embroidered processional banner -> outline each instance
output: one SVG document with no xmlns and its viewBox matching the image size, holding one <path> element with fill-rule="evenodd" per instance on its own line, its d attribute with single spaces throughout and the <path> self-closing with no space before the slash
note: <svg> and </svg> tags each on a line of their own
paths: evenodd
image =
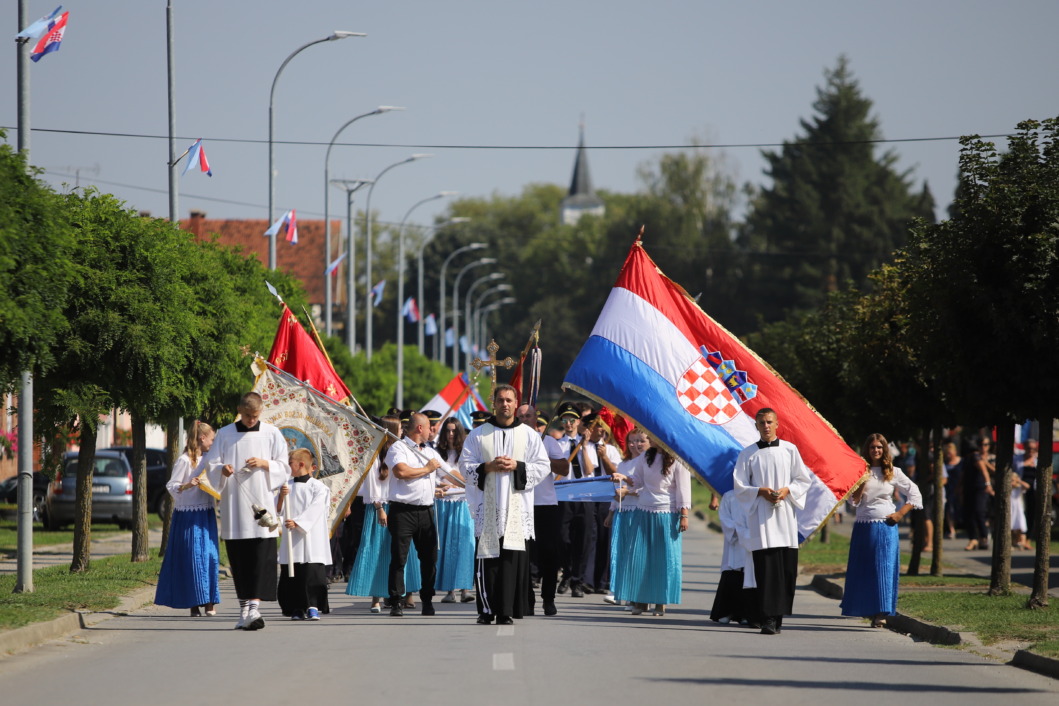
<svg viewBox="0 0 1059 706">
<path fill-rule="evenodd" d="M 304 448 L 312 452 L 317 463 L 312 475 L 329 487 L 331 494 L 328 523 L 332 535 L 341 521 L 367 470 L 373 463 L 385 438 L 384 431 L 358 415 L 350 408 L 339 404 L 293 377 L 275 370 L 259 359 L 254 370 L 258 373 L 253 390 L 262 396 L 264 403 L 261 419 L 278 427 L 287 441 L 289 450 Z"/>
</svg>

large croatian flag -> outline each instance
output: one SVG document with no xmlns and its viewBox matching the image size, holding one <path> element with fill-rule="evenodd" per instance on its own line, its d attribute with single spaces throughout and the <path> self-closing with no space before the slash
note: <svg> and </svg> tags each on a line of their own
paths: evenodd
<svg viewBox="0 0 1059 706">
<path fill-rule="evenodd" d="M 563 385 L 620 411 L 647 431 L 700 476 L 719 495 L 732 488 L 732 473 L 738 453 L 760 437 L 754 425 L 754 413 L 765 406 L 777 410 L 780 437 L 797 445 L 814 478 L 804 510 L 798 514 L 799 530 L 804 539 L 819 527 L 865 472 L 865 463 L 815 410 L 761 359 L 700 309 L 687 292 L 662 274 L 637 238 L 591 334 L 567 374 Z"/>
</svg>

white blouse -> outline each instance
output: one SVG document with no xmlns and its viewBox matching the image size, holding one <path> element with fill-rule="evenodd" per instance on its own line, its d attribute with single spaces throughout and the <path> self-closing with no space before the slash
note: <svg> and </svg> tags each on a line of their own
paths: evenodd
<svg viewBox="0 0 1059 706">
<path fill-rule="evenodd" d="M 856 509 L 856 522 L 878 522 L 885 521 L 886 517 L 895 512 L 897 508 L 894 499 L 895 490 L 899 490 L 906 500 L 916 509 L 923 509 L 922 496 L 916 484 L 904 474 L 900 468 L 894 467 L 892 480 L 888 482 L 884 480 L 881 467 L 872 467 L 870 471 L 871 475 L 865 482 L 863 491 L 859 503 L 855 503 Z"/>
<path fill-rule="evenodd" d="M 214 508 L 215 504 L 214 498 L 204 491 L 196 487 L 187 488 L 181 491 L 180 486 L 190 483 L 192 479 L 199 475 L 202 470 L 201 457 L 198 464 L 193 469 L 190 457 L 187 453 L 183 453 L 175 462 L 170 480 L 166 483 L 166 488 L 174 500 L 174 511 L 189 511 Z"/>
<path fill-rule="evenodd" d="M 637 508 L 649 512 L 675 512 L 683 508 L 691 508 L 691 483 L 689 469 L 682 463 L 675 460 L 666 475 L 662 473 L 663 453 L 656 454 L 653 464 L 647 462 L 647 452 L 636 458 L 630 476 L 630 484 L 638 493 Z"/>
</svg>

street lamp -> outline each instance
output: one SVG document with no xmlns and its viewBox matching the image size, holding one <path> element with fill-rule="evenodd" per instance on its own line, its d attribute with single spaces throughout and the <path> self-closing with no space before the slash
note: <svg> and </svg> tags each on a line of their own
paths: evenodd
<svg viewBox="0 0 1059 706">
<path fill-rule="evenodd" d="M 397 356 L 396 360 L 397 376 L 395 403 L 396 408 L 403 408 L 403 382 L 404 360 L 403 354 L 404 338 L 403 304 L 404 300 L 404 227 L 411 213 L 421 205 L 437 199 L 458 195 L 457 191 L 441 191 L 434 195 L 421 200 L 412 205 L 406 212 L 399 225 L 398 232 L 398 256 L 397 260 L 398 278 L 398 289 L 396 313 L 397 341 Z"/>
<path fill-rule="evenodd" d="M 486 340 L 486 333 L 485 324 L 487 319 L 487 315 L 493 311 L 503 306 L 517 302 L 515 297 L 506 297 L 487 306 L 479 311 L 480 321 L 480 330 L 478 333 L 479 340 Z"/>
<path fill-rule="evenodd" d="M 373 345 L 373 317 L 374 301 L 371 295 L 372 281 L 372 254 L 373 220 L 370 207 L 372 194 L 377 183 L 388 171 L 397 167 L 420 159 L 433 157 L 429 154 L 414 154 L 409 157 L 386 167 L 373 180 L 368 192 L 366 202 L 367 235 L 366 250 L 366 281 L 365 285 L 367 289 L 366 314 L 366 328 L 365 347 L 367 362 L 371 360 Z"/>
<path fill-rule="evenodd" d="M 346 280 L 347 290 L 347 302 L 346 335 L 348 349 L 351 355 L 355 355 L 356 342 L 355 319 L 356 311 L 355 296 L 355 244 L 353 212 L 353 194 L 363 186 L 371 184 L 371 180 L 359 179 L 349 180 L 335 179 L 331 183 L 345 190 L 347 194 L 347 211 L 346 215 L 347 229 L 347 276 Z"/>
<path fill-rule="evenodd" d="M 270 92 L 268 116 L 268 180 L 269 184 L 268 195 L 268 221 L 271 226 L 274 216 L 274 170 L 273 166 L 274 158 L 274 147 L 273 140 L 274 130 L 273 109 L 276 84 L 282 72 L 288 63 L 298 54 L 313 45 L 329 41 L 334 41 L 350 37 L 362 37 L 367 34 L 344 31 L 336 31 L 327 37 L 311 41 L 303 45 L 290 54 L 281 64 L 274 77 Z M 269 235 L 269 269 L 276 269 L 276 235 Z"/>
<path fill-rule="evenodd" d="M 476 333 L 471 327 L 471 303 L 473 294 L 478 285 L 504 278 L 507 274 L 500 272 L 494 272 L 475 280 L 470 284 L 464 298 L 464 329 L 466 337 L 468 341 L 468 349 L 464 354 L 464 370 L 468 369 L 470 365 L 471 347 Z"/>
<path fill-rule="evenodd" d="M 479 295 L 472 310 L 470 331 L 474 334 L 473 340 L 477 340 L 480 350 L 485 345 L 482 339 L 479 335 L 479 319 L 483 303 L 485 299 L 496 293 L 513 290 L 512 285 L 506 283 L 502 283 L 486 290 Z"/>
<path fill-rule="evenodd" d="M 325 186 L 324 194 L 325 236 L 325 270 L 331 264 L 332 252 L 332 245 L 329 214 L 329 158 L 333 147 L 340 134 L 349 126 L 361 118 L 376 115 L 395 110 L 405 110 L 401 106 L 380 106 L 374 110 L 358 115 L 343 124 L 335 133 L 328 146 L 325 156 L 324 178 Z M 325 293 L 325 329 L 328 336 L 332 335 L 332 311 L 333 305 L 330 281 L 325 273 L 326 284 Z"/>
<path fill-rule="evenodd" d="M 417 301 L 420 308 L 420 315 L 417 328 L 418 347 L 420 354 L 424 354 L 424 343 L 425 339 L 424 326 L 424 264 L 423 255 L 426 247 L 432 239 L 436 232 L 451 225 L 469 222 L 471 219 L 467 217 L 454 217 L 428 229 L 426 237 L 420 246 L 417 255 L 418 274 Z M 438 357 L 436 351 L 438 337 L 436 333 L 434 337 L 435 347 L 434 359 Z"/>
<path fill-rule="evenodd" d="M 498 262 L 496 258 L 480 258 L 480 259 L 468 264 L 461 269 L 456 277 L 453 289 L 453 306 L 452 310 L 454 339 L 453 366 L 453 373 L 459 372 L 459 326 L 458 322 L 459 308 L 459 284 L 464 274 L 471 269 L 484 265 L 496 264 Z"/>
<path fill-rule="evenodd" d="M 487 247 L 487 243 L 475 242 L 457 249 L 450 254 L 443 263 L 440 273 L 439 314 L 440 319 L 438 333 L 439 336 L 444 336 L 446 331 L 446 318 L 445 295 L 446 279 L 445 274 L 447 267 L 451 260 L 460 254 L 469 251 L 481 249 Z M 440 355 L 436 357 L 438 361 L 445 365 L 445 345 L 440 345 L 439 350 Z M 454 356 L 457 354 L 454 349 Z"/>
</svg>

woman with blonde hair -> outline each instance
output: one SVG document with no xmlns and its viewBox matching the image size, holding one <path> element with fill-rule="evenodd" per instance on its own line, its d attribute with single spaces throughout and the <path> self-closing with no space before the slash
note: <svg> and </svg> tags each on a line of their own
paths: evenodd
<svg viewBox="0 0 1059 706">
<path fill-rule="evenodd" d="M 862 450 L 869 476 L 852 494 L 851 500 L 856 509 L 856 517 L 852 533 L 848 559 L 844 595 L 841 604 L 842 615 L 872 618 L 872 627 L 884 627 L 887 616 L 895 614 L 896 610 L 900 565 L 898 524 L 911 509 L 922 509 L 923 505 L 919 489 L 900 468 L 894 467 L 887 440 L 880 433 L 868 435 Z M 895 490 L 905 496 L 905 503 L 898 510 L 894 501 Z"/>
<path fill-rule="evenodd" d="M 201 488 L 209 486 L 200 479 L 202 457 L 211 447 L 216 433 L 210 425 L 195 420 L 189 430 L 185 451 L 177 460 L 166 488 L 172 497 L 174 506 L 171 519 L 170 534 L 156 589 L 155 604 L 176 608 L 189 608 L 191 617 L 216 616 L 215 605 L 220 601 L 218 580 L 219 558 L 217 525 L 214 496 Z"/>
</svg>

